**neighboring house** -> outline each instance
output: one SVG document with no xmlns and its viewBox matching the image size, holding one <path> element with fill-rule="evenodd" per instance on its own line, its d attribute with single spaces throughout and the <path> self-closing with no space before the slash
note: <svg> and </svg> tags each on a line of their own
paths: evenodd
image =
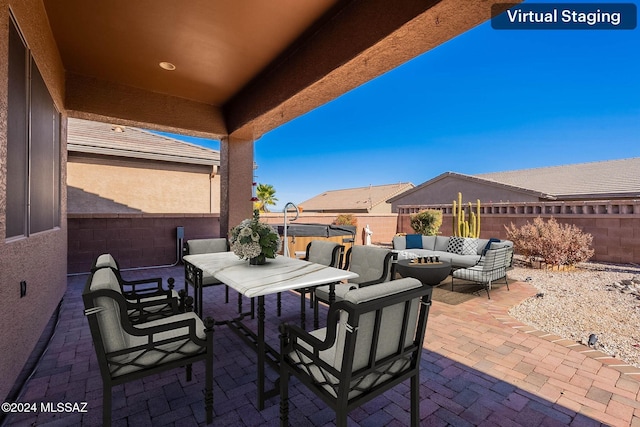
<svg viewBox="0 0 640 427">
<path fill-rule="evenodd" d="M 68 213 L 220 213 L 220 178 L 218 174 L 220 152 L 133 127 L 120 126 L 69 118 L 68 123 L 68 161 L 67 165 Z"/>
<path fill-rule="evenodd" d="M 447 172 L 387 200 L 393 207 L 393 212 L 398 212 L 398 206 L 409 205 L 428 205 L 449 204 L 456 200 L 458 192 L 462 192 L 464 201 L 474 201 L 478 198 L 482 203 L 498 202 L 578 201 L 636 199 L 640 198 L 640 158 L 624 159 L 529 169 L 481 174 L 472 176 L 453 172 Z"/>
<path fill-rule="evenodd" d="M 411 183 L 396 183 L 398 184 L 381 185 L 328 191 L 298 204 L 303 207 L 304 212 L 333 213 L 392 213 L 391 206 L 387 201 L 389 198 L 409 190 L 415 186 Z"/>
</svg>

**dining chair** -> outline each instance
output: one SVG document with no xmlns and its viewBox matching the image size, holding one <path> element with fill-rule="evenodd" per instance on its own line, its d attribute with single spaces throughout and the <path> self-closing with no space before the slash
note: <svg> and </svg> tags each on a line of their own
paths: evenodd
<svg viewBox="0 0 640 427">
<path fill-rule="evenodd" d="M 120 266 L 116 259 L 108 252 L 97 257 L 91 268 L 91 272 L 106 268 L 111 269 L 120 287 L 121 292 L 127 301 L 136 303 L 134 307 L 128 309 L 129 318 L 134 323 L 144 322 L 186 311 L 186 291 L 175 292 L 174 287 L 175 279 L 167 278 L 167 289 L 162 285 L 162 278 L 149 278 L 134 280 L 125 280 L 122 276 Z"/>
<path fill-rule="evenodd" d="M 346 255 L 344 268 L 358 274 L 358 278 L 351 279 L 347 283 L 335 284 L 335 301 L 342 299 L 341 294 L 352 288 L 364 287 L 392 280 L 394 275 L 394 262 L 398 255 L 389 249 L 374 246 L 356 245 L 349 249 Z M 315 288 L 315 301 L 321 301 L 329 304 L 329 295 L 330 289 L 329 284 Z"/>
<path fill-rule="evenodd" d="M 127 313 L 136 303 L 127 300 L 122 293 L 114 269 L 107 267 L 97 269 L 90 274 L 83 291 L 84 313 L 87 318 L 103 383 L 103 416 L 102 425 L 110 427 L 112 414 L 112 390 L 114 386 L 179 367 L 186 367 L 186 381 L 192 381 L 192 362 L 205 361 L 205 378 L 204 396 L 206 419 L 207 424 L 213 422 L 213 319 L 207 318 L 203 321 L 193 312 L 179 313 L 147 322 L 133 323 Z"/>
<path fill-rule="evenodd" d="M 344 294 L 342 299 L 329 308 L 326 327 L 308 333 L 297 325 L 280 324 L 280 426 L 289 426 L 289 399 L 290 375 L 294 376 L 306 387 L 322 399 L 336 414 L 336 427 L 346 427 L 348 412 L 410 378 L 410 425 L 417 427 L 420 421 L 419 407 L 420 368 L 421 356 L 432 292 L 431 286 L 421 284 L 417 279 L 405 278 L 390 282 L 349 290 Z"/>
<path fill-rule="evenodd" d="M 315 263 L 336 268 L 341 268 L 343 259 L 344 246 L 332 241 L 317 240 L 313 240 L 307 244 L 304 260 Z M 313 288 L 306 288 L 295 290 L 301 294 L 301 314 L 302 324 L 304 328 L 306 294 L 310 294 L 309 302 L 310 308 L 314 308 L 314 292 Z"/>
</svg>

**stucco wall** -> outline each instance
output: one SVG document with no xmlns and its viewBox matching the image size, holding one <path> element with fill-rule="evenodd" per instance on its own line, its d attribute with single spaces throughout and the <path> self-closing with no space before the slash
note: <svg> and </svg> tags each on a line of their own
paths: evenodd
<svg viewBox="0 0 640 427">
<path fill-rule="evenodd" d="M 68 164 L 68 177 L 67 184 L 72 187 L 69 197 L 69 213 L 116 213 L 133 212 L 156 213 L 219 213 L 220 203 L 220 176 L 211 177 L 211 166 L 205 166 L 170 164 L 166 162 L 147 162 L 131 160 L 99 159 L 70 156 Z"/>
<path fill-rule="evenodd" d="M 66 289 L 66 254 L 67 250 L 66 209 L 66 192 L 64 184 L 61 189 L 61 228 L 6 242 L 6 187 L 7 131 L 8 45 L 9 7 L 13 10 L 16 20 L 57 108 L 63 113 L 61 144 L 62 159 L 61 164 L 62 184 L 66 179 L 66 118 L 62 109 L 64 94 L 64 71 L 53 40 L 41 0 L 0 0 L 0 299 L 2 306 L 0 317 L 0 398 L 5 399 Z M 26 297 L 20 298 L 20 281 L 27 281 Z"/>
</svg>

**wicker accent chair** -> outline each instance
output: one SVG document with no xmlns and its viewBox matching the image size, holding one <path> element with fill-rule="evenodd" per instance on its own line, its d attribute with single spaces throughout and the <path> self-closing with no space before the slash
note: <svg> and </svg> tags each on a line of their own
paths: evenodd
<svg viewBox="0 0 640 427">
<path fill-rule="evenodd" d="M 490 300 L 490 291 L 492 283 L 503 278 L 509 291 L 509 285 L 506 272 L 512 266 L 513 250 L 511 247 L 503 247 L 498 249 L 491 249 L 485 252 L 476 265 L 468 268 L 458 269 L 452 272 L 452 292 L 454 288 L 454 279 L 456 278 L 481 284 L 487 292 L 488 297 Z"/>
<path fill-rule="evenodd" d="M 209 425 L 213 420 L 213 320 L 208 318 L 203 321 L 193 312 L 182 313 L 148 322 L 135 324 L 131 322 L 127 312 L 136 304 L 129 301 L 122 295 L 119 283 L 112 268 L 100 268 L 90 274 L 83 292 L 84 305 L 103 383 L 103 425 L 111 426 L 112 398 L 112 387 L 169 369 L 186 366 L 186 380 L 192 381 L 192 362 L 205 361 L 205 403 L 206 421 Z"/>
<path fill-rule="evenodd" d="M 343 300 L 335 303 L 329 309 L 327 327 L 309 333 L 294 325 L 281 324 L 280 403 L 281 426 L 288 426 L 289 403 L 288 398 L 290 374 L 297 378 L 336 412 L 336 427 L 346 426 L 348 412 L 410 378 L 411 398 L 411 425 L 417 427 L 420 421 L 419 406 L 419 377 L 421 356 L 432 292 L 431 286 L 421 284 L 417 279 L 406 278 L 394 281 L 348 291 L 343 296 Z"/>
<path fill-rule="evenodd" d="M 130 320 L 134 323 L 144 322 L 172 315 L 185 311 L 185 300 L 186 294 L 184 291 L 176 292 L 174 288 L 175 279 L 171 278 L 167 279 L 168 289 L 165 289 L 162 284 L 162 278 L 152 278 L 129 281 L 122 277 L 119 264 L 111 254 L 106 253 L 97 257 L 92 266 L 91 271 L 93 273 L 99 269 L 106 268 L 112 269 L 114 274 L 117 279 L 122 294 L 128 302 L 135 303 L 128 311 Z"/>
<path fill-rule="evenodd" d="M 337 268 L 342 268 L 343 257 L 344 253 L 344 246 L 335 242 L 319 240 L 313 240 L 307 245 L 304 260 L 315 263 Z M 309 304 L 312 309 L 314 306 L 314 293 L 312 288 L 304 288 L 304 289 L 295 290 L 301 294 L 301 313 L 302 323 L 304 327 L 306 293 L 309 293 L 310 298 Z"/>
</svg>

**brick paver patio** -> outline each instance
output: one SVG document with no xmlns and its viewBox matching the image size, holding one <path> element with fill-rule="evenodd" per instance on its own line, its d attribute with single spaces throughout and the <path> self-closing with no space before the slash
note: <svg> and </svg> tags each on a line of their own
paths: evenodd
<svg viewBox="0 0 640 427">
<path fill-rule="evenodd" d="M 454 306 L 434 301 L 428 321 L 421 375 L 421 426 L 640 426 L 640 411 L 638 370 L 590 349 L 523 325 L 508 316 L 507 309 L 537 291 L 526 283 L 513 283 L 510 290 L 494 290 L 491 301 L 482 292 L 476 299 Z M 40 412 L 33 414 L 12 414 L 5 419 L 4 426 L 100 426 L 102 410 L 102 385 L 87 323 L 84 318 L 81 294 L 87 275 L 70 277 L 53 338 L 33 374 L 23 387 L 18 401 L 32 403 L 49 402 L 87 402 L 87 413 Z M 190 383 L 185 381 L 184 370 L 178 369 L 116 387 L 113 392 L 113 426 L 204 426 L 203 383 L 203 365 L 194 364 L 194 378 Z M 214 426 L 276 426 L 279 420 L 279 398 L 270 399 L 263 411 L 256 410 L 255 353 L 224 326 L 215 331 Z M 404 426 L 408 424 L 409 386 L 403 384 L 350 413 L 350 426 Z M 293 380 L 290 403 L 290 423 L 299 426 L 333 426 L 334 414 L 321 401 Z M 277 348 L 277 325 L 281 321 L 299 322 L 299 295 L 288 293 L 283 295 L 283 317 L 275 317 L 275 296 L 267 299 L 267 340 Z M 205 314 L 219 318 L 234 315 L 236 308 L 234 291 L 229 304 L 224 304 L 223 286 L 205 288 Z M 182 267 L 123 272 L 125 278 L 173 276 L 181 288 Z M 269 372 L 270 381 L 276 374 Z"/>
</svg>

